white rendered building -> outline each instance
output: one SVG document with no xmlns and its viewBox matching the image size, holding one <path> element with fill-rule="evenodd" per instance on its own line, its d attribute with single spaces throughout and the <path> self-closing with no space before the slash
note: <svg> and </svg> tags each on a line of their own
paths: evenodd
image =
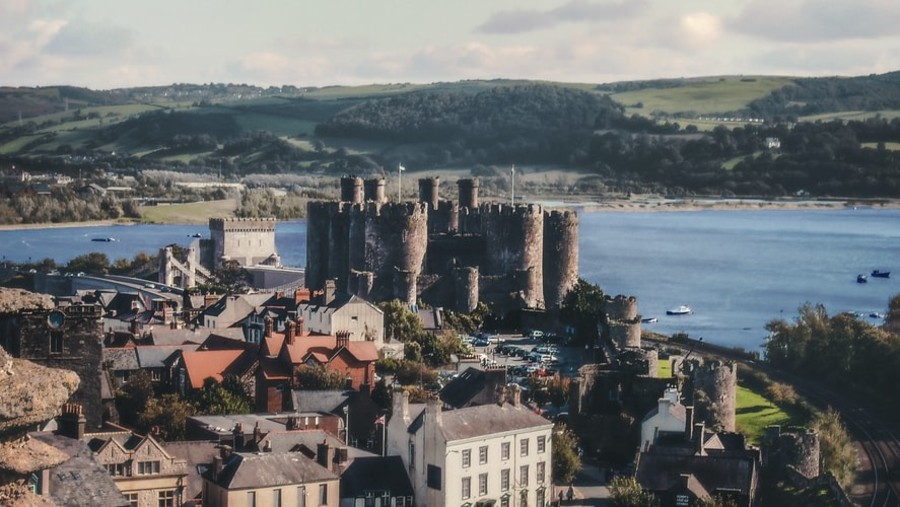
<svg viewBox="0 0 900 507">
<path fill-rule="evenodd" d="M 668 434 L 684 434 L 687 420 L 690 415 L 690 410 L 680 403 L 677 389 L 669 387 L 658 401 L 658 407 L 650 411 L 643 419 L 641 425 L 641 436 L 640 451 L 645 451 L 656 442 L 660 436 Z"/>
<path fill-rule="evenodd" d="M 388 426 L 388 455 L 400 455 L 416 492 L 416 505 L 432 507 L 458 506 L 545 507 L 553 500 L 551 447 L 552 423 L 519 403 L 519 390 L 513 387 L 508 394 L 509 403 L 483 405 L 443 411 L 440 400 L 431 400 L 425 405 L 409 406 L 407 393 L 395 392 L 393 414 Z"/>
</svg>

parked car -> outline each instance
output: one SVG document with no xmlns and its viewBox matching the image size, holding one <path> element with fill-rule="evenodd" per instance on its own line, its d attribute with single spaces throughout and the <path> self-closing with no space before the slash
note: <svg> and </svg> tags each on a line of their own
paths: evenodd
<svg viewBox="0 0 900 507">
<path fill-rule="evenodd" d="M 477 338 L 473 343 L 475 347 L 489 346 L 490 344 L 489 340 L 485 338 Z"/>
</svg>

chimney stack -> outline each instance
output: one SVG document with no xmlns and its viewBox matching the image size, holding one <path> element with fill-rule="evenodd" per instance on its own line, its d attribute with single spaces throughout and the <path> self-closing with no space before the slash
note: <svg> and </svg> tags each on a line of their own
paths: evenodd
<svg viewBox="0 0 900 507">
<path fill-rule="evenodd" d="M 304 330 L 305 318 L 301 315 L 299 315 L 296 319 L 296 334 L 298 337 L 303 336 Z"/>
<path fill-rule="evenodd" d="M 402 421 L 406 424 L 409 424 L 409 394 L 403 390 L 395 389 L 392 394 L 392 413 L 394 417 L 400 416 Z"/>
<path fill-rule="evenodd" d="M 695 448 L 697 455 L 705 455 L 705 434 L 704 436 L 705 429 L 704 422 L 694 424 L 694 438 Z"/>
<path fill-rule="evenodd" d="M 337 348 L 347 347 L 349 343 L 349 339 L 350 333 L 349 331 L 338 331 L 336 334 L 336 339 L 337 337 L 336 344 Z"/>
<path fill-rule="evenodd" d="M 693 441 L 693 416 L 694 406 L 685 406 L 685 427 L 684 431 L 686 441 Z"/>
<path fill-rule="evenodd" d="M 236 422 L 233 429 L 233 444 L 235 450 L 244 450 L 246 445 L 246 438 L 243 431 L 241 422 Z"/>
<path fill-rule="evenodd" d="M 266 316 L 265 319 L 265 332 L 264 334 L 265 338 L 270 338 L 272 337 L 273 329 L 273 321 L 270 316 Z"/>
<path fill-rule="evenodd" d="M 293 321 L 287 320 L 285 324 L 286 329 L 285 330 L 285 340 L 288 345 L 294 345 L 295 341 L 295 325 Z"/>
<path fill-rule="evenodd" d="M 435 425 L 438 427 L 442 426 L 442 402 L 437 396 L 432 396 L 427 399 L 425 413 L 426 420 L 432 419 Z"/>
<path fill-rule="evenodd" d="M 259 421 L 257 421 L 254 427 L 253 436 L 253 437 L 254 442 L 259 442 L 262 438 L 261 430 L 259 425 Z"/>
<path fill-rule="evenodd" d="M 84 438 L 86 423 L 86 419 L 83 413 L 83 407 L 76 403 L 65 403 L 62 408 L 62 412 L 58 419 L 59 429 L 59 433 L 68 437 L 80 440 Z"/>
<path fill-rule="evenodd" d="M 213 480 L 217 481 L 221 475 L 224 467 L 223 464 L 223 459 L 221 455 L 217 455 L 213 457 Z"/>
<path fill-rule="evenodd" d="M 329 470 L 332 470 L 332 465 L 334 461 L 335 451 L 324 439 L 323 442 L 317 445 L 316 459 L 319 465 Z"/>
<path fill-rule="evenodd" d="M 330 279 L 325 281 L 324 298 L 324 305 L 327 306 L 331 304 L 334 301 L 336 293 L 336 283 L 334 279 Z"/>
</svg>

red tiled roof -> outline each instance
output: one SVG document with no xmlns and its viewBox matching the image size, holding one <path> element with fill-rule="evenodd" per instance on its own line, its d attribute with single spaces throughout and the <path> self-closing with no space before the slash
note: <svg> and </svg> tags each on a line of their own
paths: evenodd
<svg viewBox="0 0 900 507">
<path fill-rule="evenodd" d="M 318 361 L 324 364 L 330 361 L 330 359 L 340 352 L 337 346 L 337 338 L 329 335 L 304 335 L 296 338 L 293 344 L 283 343 L 283 351 L 288 357 L 292 364 L 299 364 L 305 361 L 310 354 Z M 377 350 L 373 342 L 365 341 L 350 341 L 343 349 L 350 353 L 358 362 L 377 361 L 379 357 Z"/>
<path fill-rule="evenodd" d="M 192 387 L 196 389 L 202 388 L 204 380 L 211 376 L 219 382 L 223 381 L 223 375 L 230 367 L 236 363 L 244 352 L 243 350 L 204 350 L 190 352 L 186 351 L 181 354 L 183 358 L 186 371 Z"/>
</svg>

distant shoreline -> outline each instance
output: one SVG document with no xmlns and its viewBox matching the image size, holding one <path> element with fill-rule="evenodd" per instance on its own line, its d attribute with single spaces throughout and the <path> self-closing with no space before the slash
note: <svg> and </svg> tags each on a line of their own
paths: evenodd
<svg viewBox="0 0 900 507">
<path fill-rule="evenodd" d="M 669 199 L 653 197 L 636 197 L 629 199 L 570 200 L 565 198 L 557 200 L 551 197 L 529 201 L 539 203 L 549 209 L 576 209 L 586 212 L 656 212 L 711 211 L 754 210 L 828 210 L 853 208 L 878 209 L 893 209 L 900 208 L 900 199 L 887 199 L 783 200 L 749 199 L 706 199 L 702 198 L 680 199 Z M 47 229 L 81 227 L 122 226 L 138 225 L 141 221 L 95 220 L 82 222 L 7 224 L 0 224 L 0 231 L 31 229 Z M 196 225 L 197 222 L 152 222 L 161 225 Z"/>
</svg>

